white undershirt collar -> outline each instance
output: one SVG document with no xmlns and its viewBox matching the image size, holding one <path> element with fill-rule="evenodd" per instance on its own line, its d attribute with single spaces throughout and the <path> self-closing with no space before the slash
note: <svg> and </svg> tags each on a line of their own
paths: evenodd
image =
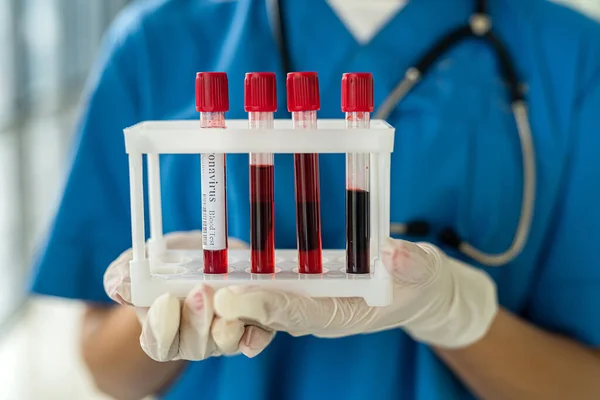
<svg viewBox="0 0 600 400">
<path fill-rule="evenodd" d="M 348 30 L 360 44 L 366 44 L 398 13 L 406 6 L 409 0 L 326 0 L 338 17 L 344 24 Z"/>
</svg>

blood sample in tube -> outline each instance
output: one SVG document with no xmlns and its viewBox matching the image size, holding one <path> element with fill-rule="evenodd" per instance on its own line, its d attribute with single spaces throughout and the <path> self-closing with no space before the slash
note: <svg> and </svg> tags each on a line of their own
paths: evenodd
<svg viewBox="0 0 600 400">
<path fill-rule="evenodd" d="M 354 274 L 370 274 L 370 164 L 370 154 L 348 153 L 346 159 L 346 272 Z M 370 113 L 374 109 L 373 80 L 372 75 L 368 73 L 347 73 L 342 76 L 342 111 L 346 113 L 346 129 L 369 128 L 370 124 Z"/>
<path fill-rule="evenodd" d="M 202 239 L 203 244 L 204 274 L 224 274 L 228 272 L 227 211 L 226 196 L 226 155 L 221 153 L 206 153 L 201 155 Z M 200 115 L 200 128 L 225 128 L 225 112 L 229 110 L 228 87 L 228 81 L 226 73 L 220 72 L 201 72 L 196 74 L 196 108 Z"/>
<path fill-rule="evenodd" d="M 295 175 L 296 215 L 299 273 L 318 274 L 323 272 L 322 263 L 322 250 L 320 200 L 319 167 L 318 154 L 294 154 Z M 296 72 L 288 74 L 286 79 L 288 109 L 292 114 L 293 125 L 294 129 L 317 129 L 317 112 L 320 107 L 320 100 L 318 78 L 317 74 L 313 72 Z"/>
<path fill-rule="evenodd" d="M 270 153 L 251 153 L 249 157 L 250 169 L 250 189 L 251 269 L 252 273 L 269 274 L 275 272 L 274 210 L 274 155 Z M 248 114 L 249 129 L 272 129 L 274 124 L 274 113 L 277 108 L 276 85 L 276 78 L 274 73 L 247 73 L 245 77 L 245 89 L 244 102 L 245 110 Z"/>
</svg>

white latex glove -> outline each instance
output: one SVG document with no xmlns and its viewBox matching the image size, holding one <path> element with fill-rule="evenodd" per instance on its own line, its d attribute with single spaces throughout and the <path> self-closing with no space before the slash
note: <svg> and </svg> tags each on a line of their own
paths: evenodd
<svg viewBox="0 0 600 400">
<path fill-rule="evenodd" d="M 183 302 L 168 293 L 156 299 L 150 308 L 135 308 L 142 327 L 140 342 L 142 348 L 148 356 L 157 361 L 166 361 L 182 359 L 189 360 L 202 360 L 212 356 L 242 353 L 249 357 L 253 357 L 260 353 L 272 340 L 274 333 L 254 326 L 247 326 L 238 319 L 224 320 L 215 316 L 213 304 L 214 291 L 209 286 L 200 285 L 191 291 Z M 132 258 L 132 249 L 125 252 L 109 266 L 104 276 L 104 288 L 109 297 L 120 304 L 131 305 L 131 296 L 129 264 Z M 165 236 L 168 249 L 202 249 L 202 235 L 200 231 L 166 234 Z M 229 248 L 247 248 L 243 242 L 229 238 Z"/>
<path fill-rule="evenodd" d="M 405 241 L 388 239 L 383 251 L 383 263 L 394 278 L 393 303 L 386 307 L 370 307 L 360 298 L 312 298 L 285 292 L 264 290 L 256 287 L 229 287 L 218 290 L 215 296 L 215 307 L 217 314 L 228 321 L 243 320 L 252 320 L 269 329 L 276 331 L 285 331 L 295 336 L 312 335 L 330 338 L 402 328 L 417 341 L 445 348 L 458 348 L 470 345 L 480 339 L 487 331 L 498 310 L 495 284 L 486 273 L 447 256 L 435 246 L 423 243 L 417 244 Z"/>
</svg>

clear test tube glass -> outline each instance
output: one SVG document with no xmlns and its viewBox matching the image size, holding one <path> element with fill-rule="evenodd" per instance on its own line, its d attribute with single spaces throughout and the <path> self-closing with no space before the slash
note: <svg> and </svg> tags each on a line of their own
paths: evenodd
<svg viewBox="0 0 600 400">
<path fill-rule="evenodd" d="M 319 274 L 323 272 L 322 261 L 322 250 L 320 200 L 319 167 L 318 154 L 294 154 L 295 173 L 296 216 L 298 251 L 298 272 L 308 274 Z M 311 72 L 295 72 L 288 74 L 286 82 L 288 110 L 292 113 L 292 117 L 294 129 L 317 129 L 317 111 L 320 107 L 320 99 L 317 73 Z"/>
<path fill-rule="evenodd" d="M 370 274 L 370 154 L 348 153 L 346 159 L 346 272 L 354 274 Z M 373 110 L 374 105 L 373 90 L 373 79 L 370 73 L 347 73 L 342 76 L 342 111 L 346 113 L 346 129 L 361 128 L 370 128 L 370 114 Z"/>
<path fill-rule="evenodd" d="M 251 212 L 250 216 L 251 260 L 251 272 L 258 274 L 271 274 L 275 272 L 275 246 L 274 223 L 274 155 L 270 153 L 251 153 L 249 157 L 250 169 L 250 200 Z M 249 129 L 272 129 L 274 125 L 274 113 L 277 108 L 276 85 L 276 77 L 274 73 L 247 73 L 245 77 L 245 83 L 244 102 L 245 110 L 248 114 Z"/>
<path fill-rule="evenodd" d="M 227 210 L 226 197 L 226 155 L 221 153 L 209 153 L 201 155 L 202 239 L 203 243 L 204 274 L 224 274 L 228 272 Z M 225 112 L 229 110 L 228 87 L 228 81 L 226 73 L 218 72 L 201 72 L 196 74 L 196 108 L 200 115 L 200 128 L 225 128 Z"/>
</svg>

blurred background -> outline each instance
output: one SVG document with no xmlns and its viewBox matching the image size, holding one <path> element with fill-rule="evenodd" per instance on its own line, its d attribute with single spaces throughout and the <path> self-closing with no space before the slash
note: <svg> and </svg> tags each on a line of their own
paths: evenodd
<svg viewBox="0 0 600 400">
<path fill-rule="evenodd" d="M 130 0 L 0 0 L 0 287 L 0 399 L 92 399 L 103 398 L 95 393 L 79 359 L 75 343 L 77 335 L 77 319 L 81 311 L 77 304 L 51 300 L 26 302 L 28 282 L 33 258 L 52 216 L 61 191 L 82 89 L 94 61 L 103 33 L 117 14 Z"/>
<path fill-rule="evenodd" d="M 94 389 L 77 353 L 78 319 L 82 310 L 78 304 L 54 299 L 27 300 L 27 286 L 33 258 L 52 216 L 62 186 L 83 85 L 92 66 L 104 31 L 115 16 L 131 0 L 0 0 L 0 185 L 0 359 L 0 399 L 104 399 Z M 600 0 L 559 0 L 573 7 L 600 20 Z"/>
</svg>

